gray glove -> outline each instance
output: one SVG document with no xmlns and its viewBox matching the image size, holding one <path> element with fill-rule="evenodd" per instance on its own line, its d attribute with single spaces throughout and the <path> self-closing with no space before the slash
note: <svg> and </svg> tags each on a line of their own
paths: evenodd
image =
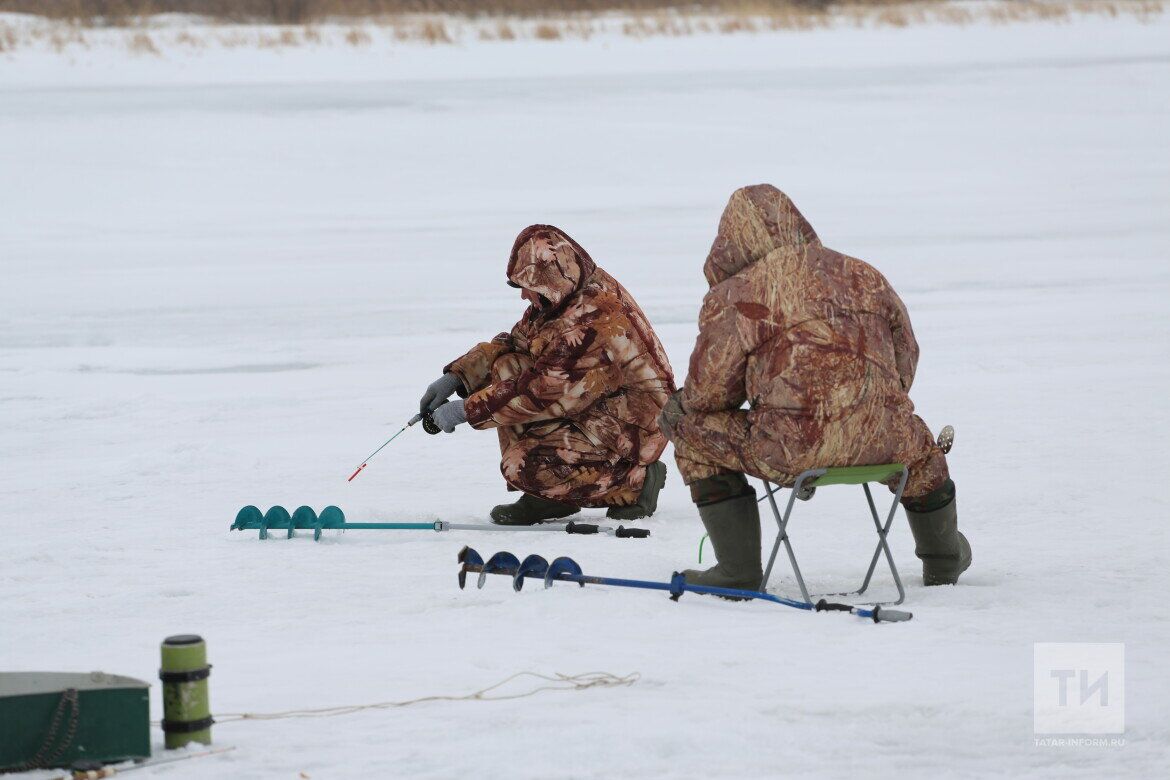
<svg viewBox="0 0 1170 780">
<path fill-rule="evenodd" d="M 459 377 L 449 372 L 430 384 L 420 400 L 420 414 L 425 414 L 435 410 L 448 400 L 453 393 L 463 385 Z"/>
<path fill-rule="evenodd" d="M 432 418 L 436 425 L 446 433 L 452 433 L 457 426 L 467 422 L 463 399 L 457 399 L 441 405 L 432 412 Z"/>
</svg>

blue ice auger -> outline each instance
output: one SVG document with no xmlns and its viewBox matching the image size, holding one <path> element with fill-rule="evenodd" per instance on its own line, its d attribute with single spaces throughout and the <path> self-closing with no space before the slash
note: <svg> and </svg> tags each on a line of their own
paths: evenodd
<svg viewBox="0 0 1170 780">
<path fill-rule="evenodd" d="M 287 530 L 287 538 L 292 538 L 297 530 L 312 530 L 314 540 L 320 540 L 322 530 L 418 530 L 440 532 L 467 530 L 473 531 L 556 532 L 578 535 L 602 534 L 622 538 L 648 538 L 650 530 L 619 526 L 615 528 L 579 522 L 551 523 L 528 526 L 503 526 L 485 523 L 453 523 L 442 521 L 406 523 L 396 522 L 349 522 L 340 508 L 328 505 L 319 515 L 309 506 L 300 506 L 291 515 L 283 506 L 274 506 L 264 513 L 256 506 L 248 505 L 240 510 L 229 530 L 259 530 L 259 539 L 266 539 L 270 530 Z"/>
<path fill-rule="evenodd" d="M 521 591 L 526 578 L 542 579 L 547 589 L 556 581 L 575 582 L 582 587 L 586 584 L 605 585 L 666 591 L 675 602 L 686 592 L 719 596 L 736 600 L 763 600 L 807 611 L 842 611 L 877 622 L 902 622 L 912 619 L 912 613 L 875 606 L 868 608 L 829 602 L 823 599 L 814 604 L 788 599 L 764 592 L 740 589 L 712 587 L 688 584 L 681 573 L 675 572 L 669 582 L 661 582 L 591 576 L 583 574 L 581 567 L 571 558 L 559 557 L 550 562 L 538 555 L 529 555 L 522 561 L 509 552 L 498 552 L 485 562 L 476 550 L 466 546 L 458 553 L 458 561 L 461 565 L 457 580 L 461 589 L 465 587 L 468 573 L 478 573 L 477 588 L 483 588 L 489 574 L 511 576 L 514 591 Z"/>
</svg>

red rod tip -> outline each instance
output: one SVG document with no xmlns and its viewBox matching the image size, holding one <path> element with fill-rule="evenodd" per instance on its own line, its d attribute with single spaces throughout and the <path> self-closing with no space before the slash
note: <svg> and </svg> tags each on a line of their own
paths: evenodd
<svg viewBox="0 0 1170 780">
<path fill-rule="evenodd" d="M 364 469 L 367 464 L 362 464 L 347 480 L 347 482 L 351 481 Z"/>
</svg>

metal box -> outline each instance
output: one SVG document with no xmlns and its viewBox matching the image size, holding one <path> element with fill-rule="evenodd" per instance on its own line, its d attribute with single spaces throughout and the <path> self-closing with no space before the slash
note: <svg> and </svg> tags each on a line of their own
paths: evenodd
<svg viewBox="0 0 1170 780">
<path fill-rule="evenodd" d="M 103 673 L 19 672 L 0 672 L 0 772 L 20 770 L 34 765 L 44 767 L 67 767 L 78 761 L 111 762 L 149 758 L 150 750 L 148 683 L 136 679 Z"/>
</svg>

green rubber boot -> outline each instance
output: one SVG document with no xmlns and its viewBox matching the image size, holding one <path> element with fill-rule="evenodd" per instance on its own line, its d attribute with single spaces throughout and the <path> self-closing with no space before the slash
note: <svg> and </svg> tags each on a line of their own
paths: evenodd
<svg viewBox="0 0 1170 780">
<path fill-rule="evenodd" d="M 526 526 L 570 516 L 579 512 L 580 508 L 575 505 L 547 499 L 529 494 L 525 494 L 515 503 L 498 505 L 491 510 L 490 515 L 493 523 L 501 525 Z"/>
<path fill-rule="evenodd" d="M 941 487 L 921 498 L 904 500 L 903 504 L 915 542 L 915 553 L 922 562 L 924 586 L 956 584 L 960 575 L 970 567 L 972 560 L 971 546 L 966 538 L 957 528 L 957 511 L 954 482 L 948 480 Z"/>
<path fill-rule="evenodd" d="M 639 520 L 653 515 L 657 507 L 658 495 L 665 484 L 667 470 L 666 466 L 660 460 L 646 466 L 645 482 L 638 499 L 634 504 L 623 506 L 610 506 L 605 515 L 612 520 L 626 521 Z"/>
<path fill-rule="evenodd" d="M 698 481 L 691 486 L 692 496 L 696 501 L 701 519 L 709 537 L 718 564 L 707 570 L 685 570 L 683 574 L 688 584 L 752 590 L 758 590 L 762 578 L 761 555 L 761 532 L 758 506 L 754 492 L 742 474 L 723 474 Z"/>
</svg>

